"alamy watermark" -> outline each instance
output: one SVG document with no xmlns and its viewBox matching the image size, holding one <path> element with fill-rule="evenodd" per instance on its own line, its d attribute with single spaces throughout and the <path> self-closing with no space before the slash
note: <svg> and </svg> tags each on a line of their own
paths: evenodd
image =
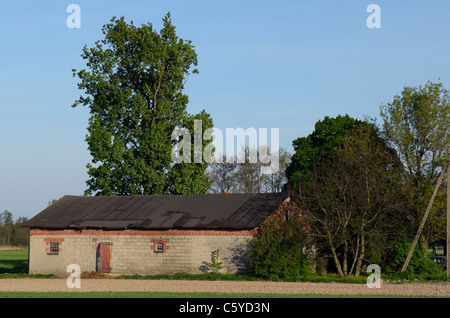
<svg viewBox="0 0 450 318">
<path fill-rule="evenodd" d="M 381 288 L 381 270 L 379 265 L 375 264 L 369 264 L 367 268 L 367 272 L 372 274 L 368 276 L 366 283 L 367 287 L 370 288 Z"/>
<path fill-rule="evenodd" d="M 366 11 L 366 12 L 371 13 L 367 18 L 366 23 L 367 27 L 371 29 L 376 28 L 378 29 L 381 28 L 381 9 L 379 5 L 377 4 L 371 4 L 367 6 Z"/>
<path fill-rule="evenodd" d="M 66 271 L 66 272 L 70 273 L 66 281 L 66 284 L 68 288 L 81 288 L 81 270 L 79 265 L 75 264 L 71 264 L 67 266 Z"/>
<path fill-rule="evenodd" d="M 371 29 L 375 28 L 377 29 L 381 28 L 381 7 L 377 4 L 369 4 L 366 8 L 366 12 L 371 14 L 367 17 L 366 22 L 367 27 Z M 71 13 L 66 20 L 66 26 L 71 29 L 76 28 L 81 28 L 81 9 L 79 5 L 75 4 L 69 4 L 66 9 L 66 13 Z"/>
<path fill-rule="evenodd" d="M 260 162 L 262 164 L 260 170 L 262 174 L 273 174 L 277 172 L 279 168 L 279 128 L 270 128 L 270 148 L 267 146 L 268 142 L 268 128 L 262 128 L 256 129 L 252 127 L 245 130 L 242 128 L 226 128 L 225 141 L 223 132 L 217 128 L 207 128 L 203 134 L 202 124 L 202 120 L 194 120 L 194 154 L 192 159 L 192 137 L 190 132 L 187 128 L 181 127 L 174 129 L 171 136 L 172 140 L 177 141 L 171 152 L 171 158 L 174 163 L 200 163 L 204 162 L 209 163 L 223 163 L 224 157 L 227 163 L 245 163 L 247 158 L 249 163 L 256 163 Z M 203 141 L 210 141 L 204 148 Z M 246 144 L 246 136 L 249 140 Z M 235 145 L 235 136 L 237 142 Z"/>
<path fill-rule="evenodd" d="M 66 22 L 66 26 L 71 29 L 76 28 L 81 28 L 81 9 L 79 5 L 75 4 L 71 4 L 67 6 L 66 11 L 68 13 L 72 13 L 67 17 Z"/>
</svg>

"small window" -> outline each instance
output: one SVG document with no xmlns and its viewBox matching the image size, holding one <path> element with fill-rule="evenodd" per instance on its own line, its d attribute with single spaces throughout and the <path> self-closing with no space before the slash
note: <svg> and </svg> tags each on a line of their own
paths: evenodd
<svg viewBox="0 0 450 318">
<path fill-rule="evenodd" d="M 162 242 L 158 242 L 157 244 L 156 251 L 159 252 L 164 252 L 164 243 Z"/>
<path fill-rule="evenodd" d="M 166 253 L 169 248 L 168 244 L 167 244 L 169 241 L 169 239 L 152 239 L 151 241 L 153 244 L 149 247 L 156 253 Z"/>
<path fill-rule="evenodd" d="M 59 253 L 59 242 L 50 242 L 50 247 L 49 252 L 53 254 L 55 254 Z"/>
</svg>

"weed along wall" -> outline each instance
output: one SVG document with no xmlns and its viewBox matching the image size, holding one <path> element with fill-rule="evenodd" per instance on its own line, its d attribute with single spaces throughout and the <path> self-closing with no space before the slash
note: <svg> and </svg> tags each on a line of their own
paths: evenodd
<svg viewBox="0 0 450 318">
<path fill-rule="evenodd" d="M 68 265 L 77 264 L 82 272 L 94 271 L 115 274 L 168 274 L 183 273 L 196 274 L 209 271 L 208 264 L 211 260 L 211 254 L 219 248 L 220 252 L 219 260 L 223 266 L 220 272 L 226 274 L 246 271 L 247 265 L 247 256 L 248 244 L 254 232 L 247 230 L 228 231 L 224 230 L 126 230 L 82 230 L 54 230 L 30 229 L 30 258 L 29 269 L 31 274 L 55 274 L 60 275 L 67 274 L 66 270 Z"/>
</svg>

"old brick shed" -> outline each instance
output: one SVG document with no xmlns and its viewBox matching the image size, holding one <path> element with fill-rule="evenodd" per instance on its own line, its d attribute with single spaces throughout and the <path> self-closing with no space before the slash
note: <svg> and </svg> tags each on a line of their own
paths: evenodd
<svg viewBox="0 0 450 318">
<path fill-rule="evenodd" d="M 247 264 L 246 251 L 254 230 L 271 214 L 291 204 L 286 193 L 267 193 L 263 194 L 219 194 L 185 195 L 123 196 L 98 196 L 94 197 L 74 196 L 65 196 L 29 220 L 25 225 L 30 228 L 29 265 L 29 273 L 41 273 L 66 274 L 67 265 L 77 264 L 83 272 L 92 271 L 126 274 L 153 274 L 200 273 L 206 269 L 205 265 L 210 261 L 212 252 L 220 248 L 220 259 L 224 267 L 220 272 L 229 273 L 245 271 Z"/>
</svg>

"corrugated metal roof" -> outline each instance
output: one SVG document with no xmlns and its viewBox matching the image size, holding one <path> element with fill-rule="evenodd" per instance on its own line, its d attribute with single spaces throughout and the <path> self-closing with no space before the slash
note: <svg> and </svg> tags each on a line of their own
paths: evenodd
<svg viewBox="0 0 450 318">
<path fill-rule="evenodd" d="M 187 229 L 204 228 L 249 229 L 258 226 L 284 201 L 289 197 L 286 193 L 264 193 L 260 194 L 214 194 L 192 195 L 159 195 L 137 196 L 97 196 L 93 197 L 77 196 L 65 196 L 26 222 L 25 226 L 36 228 L 93 228 L 122 229 L 127 228 L 156 229 L 183 228 Z"/>
</svg>

